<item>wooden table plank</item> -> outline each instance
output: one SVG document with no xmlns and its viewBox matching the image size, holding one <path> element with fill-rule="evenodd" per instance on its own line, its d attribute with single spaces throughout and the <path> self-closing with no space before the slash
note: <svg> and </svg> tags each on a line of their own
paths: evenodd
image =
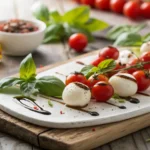
<svg viewBox="0 0 150 150">
<path fill-rule="evenodd" d="M 51 130 L 47 132 L 40 134 L 39 139 L 40 146 L 47 149 L 60 149 L 60 145 L 62 150 L 77 150 L 75 149 L 81 150 L 85 150 L 94 148 L 114 140 L 129 134 L 145 127 L 147 127 L 150 125 L 150 121 L 148 121 L 150 114 L 145 115 L 127 120 L 120 122 L 104 125 L 92 127 L 73 129 L 64 130 L 60 129 Z M 132 146 L 133 150 L 135 150 L 135 146 L 133 140 L 131 142 L 131 136 L 129 140 Z M 127 143 L 129 141 L 120 141 L 123 145 L 123 143 Z M 112 146 L 117 144 L 114 144 L 110 147 L 114 147 L 115 146 Z M 95 130 L 95 132 L 93 132 L 93 127 Z M 114 150 L 118 150 L 116 149 L 114 148 Z"/>
<path fill-rule="evenodd" d="M 37 146 L 39 146 L 38 136 L 39 134 L 48 130 L 48 128 L 38 126 L 31 124 L 25 122 L 10 116 L 10 115 L 7 114 L 1 111 L 0 112 L 0 131 L 7 133 L 14 136 L 27 142 L 33 144 Z"/>
</svg>

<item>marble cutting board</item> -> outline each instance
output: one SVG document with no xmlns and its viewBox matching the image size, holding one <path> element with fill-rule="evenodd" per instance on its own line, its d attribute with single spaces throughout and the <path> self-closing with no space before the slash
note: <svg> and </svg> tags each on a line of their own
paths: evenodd
<svg viewBox="0 0 150 150">
<path fill-rule="evenodd" d="M 150 97 L 141 95 L 138 94 L 134 96 L 140 100 L 140 104 L 133 104 L 129 102 L 126 101 L 125 103 L 119 103 L 112 99 L 108 102 L 115 103 L 118 105 L 123 105 L 127 107 L 127 109 L 120 109 L 117 107 L 103 103 L 92 102 L 85 108 L 84 109 L 86 110 L 95 111 L 99 113 L 101 115 L 97 116 L 90 116 L 89 114 L 76 110 L 66 107 L 63 105 L 52 101 L 54 107 L 50 107 L 48 104 L 47 99 L 42 98 L 38 96 L 37 99 L 36 103 L 42 107 L 46 110 L 50 111 L 53 114 L 49 115 L 46 115 L 40 114 L 36 112 L 31 111 L 25 108 L 16 100 L 11 97 L 13 97 L 19 94 L 19 90 L 14 88 L 10 88 L 10 91 L 6 93 L 5 90 L 1 91 L 0 92 L 0 109 L 9 114 L 15 117 L 30 123 L 38 125 L 47 127 L 60 128 L 70 128 L 83 127 L 104 124 L 109 123 L 116 122 L 134 117 L 144 114 L 149 113 L 150 111 Z M 57 72 L 61 73 L 66 75 L 72 72 L 81 70 L 83 66 L 76 63 L 76 61 L 73 61 L 66 64 L 61 65 L 38 74 L 38 78 L 47 75 L 54 75 L 64 81 L 65 77 L 56 73 Z M 79 59 L 79 61 L 81 61 L 87 64 L 96 57 L 98 56 L 96 55 L 94 56 L 90 56 L 83 58 Z M 146 93 L 150 93 L 150 89 L 144 92 Z M 59 112 L 63 112 L 63 114 L 61 113 Z"/>
</svg>

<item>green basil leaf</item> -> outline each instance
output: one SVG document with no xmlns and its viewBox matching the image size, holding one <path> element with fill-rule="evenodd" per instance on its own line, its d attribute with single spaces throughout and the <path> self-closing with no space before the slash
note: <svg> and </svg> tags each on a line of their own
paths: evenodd
<svg viewBox="0 0 150 150">
<path fill-rule="evenodd" d="M 84 26 L 84 28 L 91 32 L 95 31 L 102 30 L 108 27 L 108 24 L 100 20 L 94 18 L 90 18 L 83 26 Z"/>
<path fill-rule="evenodd" d="M 70 24 L 74 23 L 72 22 L 77 22 L 84 23 L 88 21 L 90 13 L 90 8 L 86 6 L 82 6 L 75 8 L 65 13 L 63 17 L 62 18 L 64 22 L 68 22 Z"/>
<path fill-rule="evenodd" d="M 65 34 L 64 31 L 65 31 L 63 25 L 61 24 L 50 24 L 52 25 L 48 26 L 45 32 L 45 34 L 44 41 L 42 42 L 46 43 L 53 42 L 58 42 L 62 40 L 60 39 L 63 39 Z"/>
<path fill-rule="evenodd" d="M 36 75 L 36 67 L 33 59 L 31 54 L 30 54 L 26 56 L 23 60 L 20 65 L 20 78 L 27 80 L 31 78 L 34 78 Z"/>
<path fill-rule="evenodd" d="M 49 99 L 48 101 L 48 105 L 51 107 L 53 107 L 53 105 L 51 101 Z"/>
<path fill-rule="evenodd" d="M 24 81 L 24 82 L 20 84 L 20 89 L 23 95 L 28 96 L 30 96 L 36 91 L 35 86 L 36 83 L 35 80 L 31 80 L 33 81 Z"/>
<path fill-rule="evenodd" d="M 49 11 L 47 7 L 48 6 L 46 6 L 43 4 L 39 2 L 38 2 L 34 4 L 32 8 L 32 12 L 35 17 L 40 20 L 46 23 L 49 21 Z"/>
<path fill-rule="evenodd" d="M 99 73 L 105 73 L 109 71 L 112 71 L 116 66 L 115 60 L 112 59 L 108 59 L 103 61 L 98 65 L 99 71 Z"/>
<path fill-rule="evenodd" d="M 143 42 L 149 42 L 150 40 L 150 33 L 149 33 L 143 37 Z"/>
<path fill-rule="evenodd" d="M 140 35 L 136 33 L 124 33 L 120 35 L 117 39 L 114 44 L 116 46 L 141 46 L 142 42 L 142 39 Z"/>
<path fill-rule="evenodd" d="M 136 33 L 140 31 L 141 30 L 146 27 L 146 24 L 138 24 L 140 25 L 130 26 L 132 25 L 127 25 L 115 26 L 109 30 L 107 34 L 107 38 L 111 39 L 112 40 L 116 40 L 118 37 L 119 36 L 123 33 L 128 32 Z"/>
<path fill-rule="evenodd" d="M 109 30 L 107 34 L 107 38 L 111 39 L 112 40 L 116 40 L 118 37 L 119 36 L 123 33 L 126 32 L 130 31 L 129 30 L 129 25 L 124 25 L 126 26 L 116 26 Z"/>
<path fill-rule="evenodd" d="M 94 65 L 88 65 L 84 67 L 83 67 L 80 72 L 84 74 L 84 76 L 88 79 L 90 76 L 98 71 L 98 68 L 93 66 Z"/>
<path fill-rule="evenodd" d="M 62 17 L 58 11 L 56 10 L 54 10 L 50 12 L 50 20 L 54 23 L 58 23 L 62 22 Z"/>
<path fill-rule="evenodd" d="M 40 93 L 45 95 L 48 96 L 62 96 L 62 93 L 65 87 L 64 83 L 59 79 L 57 77 L 53 76 L 44 76 L 46 77 L 42 77 L 38 79 L 37 79 L 36 83 L 36 87 L 39 91 Z"/>
<path fill-rule="evenodd" d="M 1 88 L 6 88 L 14 86 L 17 84 L 19 84 L 23 82 L 21 79 L 14 77 L 6 77 L 8 78 L 4 78 L 0 80 L 0 88 L 3 89 Z"/>
</svg>

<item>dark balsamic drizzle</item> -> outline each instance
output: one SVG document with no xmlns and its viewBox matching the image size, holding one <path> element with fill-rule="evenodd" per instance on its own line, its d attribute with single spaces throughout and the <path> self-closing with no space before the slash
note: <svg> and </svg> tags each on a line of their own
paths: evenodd
<svg viewBox="0 0 150 150">
<path fill-rule="evenodd" d="M 19 101 L 17 102 L 20 102 L 21 105 L 26 108 L 32 111 L 42 114 L 47 115 L 51 115 L 51 112 L 48 111 L 43 109 L 43 108 L 39 106 L 36 102 L 26 99 L 28 98 L 19 99 L 21 98 L 14 98 Z M 26 101 L 32 104 L 33 104 L 39 108 L 37 109 L 35 109 L 23 103 L 23 101 Z"/>
<path fill-rule="evenodd" d="M 126 107 L 124 106 L 119 106 L 109 102 L 104 102 L 106 103 L 113 106 L 117 107 L 121 109 L 126 109 Z"/>
<path fill-rule="evenodd" d="M 131 103 L 136 104 L 140 103 L 139 99 L 129 96 L 130 97 L 120 97 L 124 99 L 125 99 L 125 100 L 130 102 Z"/>
<path fill-rule="evenodd" d="M 86 110 L 83 109 L 78 107 L 73 107 L 73 106 L 66 105 L 66 103 L 65 103 L 62 101 L 54 99 L 50 99 L 61 104 L 65 105 L 67 106 L 65 107 L 68 107 L 72 109 L 78 110 L 89 114 L 92 116 L 99 116 L 99 113 L 97 112 Z"/>
<path fill-rule="evenodd" d="M 139 92 L 137 92 L 137 94 L 144 95 L 144 96 L 148 96 L 149 98 L 150 95 L 145 93 Z"/>
<path fill-rule="evenodd" d="M 80 61 L 76 61 L 77 64 L 84 65 L 85 67 L 86 64 Z"/>
</svg>

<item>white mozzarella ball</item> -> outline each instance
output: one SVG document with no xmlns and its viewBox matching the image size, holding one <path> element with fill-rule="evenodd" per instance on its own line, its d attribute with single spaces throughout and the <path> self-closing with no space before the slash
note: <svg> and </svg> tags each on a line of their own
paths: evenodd
<svg viewBox="0 0 150 150">
<path fill-rule="evenodd" d="M 118 59 L 122 65 L 126 64 L 131 60 L 135 58 L 136 58 L 135 54 L 128 50 L 122 50 L 124 51 L 120 51 L 119 58 Z"/>
<path fill-rule="evenodd" d="M 150 42 L 146 42 L 148 43 L 143 43 L 140 49 L 141 54 L 142 53 L 150 51 Z"/>
<path fill-rule="evenodd" d="M 91 93 L 89 87 L 83 84 L 78 82 L 73 82 L 75 83 L 70 83 L 70 84 L 66 86 L 63 92 L 62 97 L 65 103 L 70 106 L 77 107 L 84 107 L 90 102 L 91 98 Z"/>
<path fill-rule="evenodd" d="M 138 88 L 136 80 L 131 74 L 123 73 L 119 73 L 113 76 L 109 79 L 109 83 L 111 84 L 114 89 L 114 92 L 120 96 L 126 97 L 134 95 L 136 93 Z"/>
</svg>

